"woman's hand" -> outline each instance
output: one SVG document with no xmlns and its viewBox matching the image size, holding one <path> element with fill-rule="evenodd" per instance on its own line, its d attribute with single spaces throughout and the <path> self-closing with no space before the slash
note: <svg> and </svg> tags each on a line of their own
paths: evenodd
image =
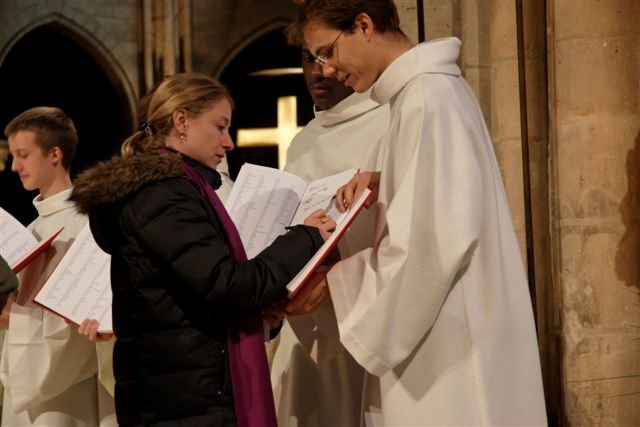
<svg viewBox="0 0 640 427">
<path fill-rule="evenodd" d="M 353 202 L 359 198 L 365 188 L 369 188 L 372 192 L 365 204 L 365 208 L 370 208 L 378 199 L 380 176 L 380 172 L 357 172 L 351 180 L 345 185 L 339 188 L 336 194 L 336 206 L 339 212 L 344 212 L 350 208 Z"/>
<path fill-rule="evenodd" d="M 318 209 L 312 213 L 305 219 L 304 224 L 310 226 L 318 228 L 323 239 L 327 240 L 336 227 L 336 223 L 331 217 L 327 216 L 324 210 Z"/>
<path fill-rule="evenodd" d="M 92 319 L 86 319 L 78 326 L 78 333 L 87 337 L 91 341 L 97 342 L 100 341 L 105 341 L 110 340 L 115 335 L 111 333 L 104 333 L 98 332 L 99 324 L 98 320 Z"/>
<path fill-rule="evenodd" d="M 311 313 L 315 311 L 321 303 L 325 301 L 329 295 L 328 285 L 326 279 L 327 270 L 314 273 L 304 285 L 300 291 L 285 307 L 285 311 L 288 316 L 293 316 Z"/>
</svg>

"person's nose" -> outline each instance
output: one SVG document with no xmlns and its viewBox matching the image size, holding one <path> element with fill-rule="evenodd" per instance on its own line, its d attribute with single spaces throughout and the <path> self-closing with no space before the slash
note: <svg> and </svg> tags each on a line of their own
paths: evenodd
<svg viewBox="0 0 640 427">
<path fill-rule="evenodd" d="M 316 62 L 314 62 L 311 69 L 311 74 L 314 78 L 318 78 L 322 79 L 324 78 L 323 71 L 323 66 L 319 64 Z"/>
<path fill-rule="evenodd" d="M 230 135 L 229 136 L 228 132 L 223 142 L 223 148 L 226 150 L 224 151 L 229 151 L 233 150 L 235 146 L 233 141 Z"/>
<path fill-rule="evenodd" d="M 21 170 L 21 165 L 19 161 L 16 157 L 13 157 L 12 162 L 11 170 L 14 172 L 19 172 L 20 168 Z"/>
<path fill-rule="evenodd" d="M 336 75 L 337 69 L 335 66 L 327 62 L 321 66 L 322 70 L 322 73 L 325 78 L 328 78 Z"/>
</svg>

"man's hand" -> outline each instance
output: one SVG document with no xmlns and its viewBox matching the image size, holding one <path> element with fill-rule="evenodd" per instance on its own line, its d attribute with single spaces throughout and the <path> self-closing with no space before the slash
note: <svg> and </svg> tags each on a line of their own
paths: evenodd
<svg viewBox="0 0 640 427">
<path fill-rule="evenodd" d="M 314 273 L 304 285 L 300 291 L 285 307 L 285 311 L 288 316 L 293 316 L 305 314 L 308 314 L 316 310 L 321 303 L 329 296 L 329 291 L 326 279 L 326 271 Z"/>
<path fill-rule="evenodd" d="M 354 176 L 347 184 L 339 188 L 336 194 L 336 206 L 339 212 L 344 212 L 350 208 L 353 202 L 360 197 L 365 188 L 369 188 L 372 192 L 364 207 L 369 208 L 376 202 L 378 198 L 380 178 L 380 172 L 357 172 Z"/>
</svg>

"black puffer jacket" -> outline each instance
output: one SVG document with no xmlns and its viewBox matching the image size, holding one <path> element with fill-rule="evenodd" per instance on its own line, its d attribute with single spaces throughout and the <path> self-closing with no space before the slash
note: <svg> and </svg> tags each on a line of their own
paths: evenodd
<svg viewBox="0 0 640 427">
<path fill-rule="evenodd" d="M 212 208 L 193 183 L 182 175 L 179 155 L 159 156 L 148 155 L 128 159 L 114 158 L 83 173 L 76 181 L 72 197 L 81 210 L 89 214 L 91 230 L 99 246 L 111 255 L 111 278 L 113 294 L 113 326 L 117 339 L 114 351 L 114 371 L 116 379 L 116 411 L 120 425 L 143 425 L 234 426 L 235 420 L 226 349 L 228 319 L 258 311 L 285 296 L 287 283 L 323 243 L 316 228 L 297 226 L 252 260 L 238 263 L 233 261 L 222 227 Z M 197 168 L 215 185 L 221 179 L 214 170 L 196 164 Z"/>
</svg>

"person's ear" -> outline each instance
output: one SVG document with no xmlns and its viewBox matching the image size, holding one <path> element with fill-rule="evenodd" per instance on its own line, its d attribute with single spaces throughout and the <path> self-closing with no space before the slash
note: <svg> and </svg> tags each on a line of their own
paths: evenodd
<svg viewBox="0 0 640 427">
<path fill-rule="evenodd" d="M 365 37 L 366 41 L 370 41 L 372 34 L 373 34 L 374 26 L 373 22 L 368 14 L 364 13 L 360 13 L 355 19 L 354 23 L 355 27 L 355 32 L 361 31 Z"/>
<path fill-rule="evenodd" d="M 51 149 L 49 153 L 52 164 L 52 165 L 57 166 L 61 164 L 62 162 L 63 154 L 61 149 L 57 146 L 56 146 L 52 148 Z"/>
<path fill-rule="evenodd" d="M 187 122 L 188 117 L 186 109 L 180 109 L 173 112 L 172 117 L 173 121 L 173 125 L 178 134 L 183 134 L 186 132 Z"/>
</svg>

